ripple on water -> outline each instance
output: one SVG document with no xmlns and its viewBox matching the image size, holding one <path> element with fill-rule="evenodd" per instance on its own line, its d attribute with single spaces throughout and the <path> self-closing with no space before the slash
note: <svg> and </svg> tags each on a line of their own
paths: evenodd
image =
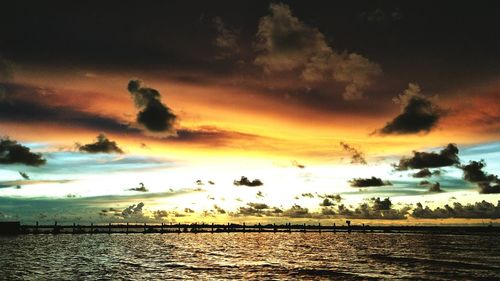
<svg viewBox="0 0 500 281">
<path fill-rule="evenodd" d="M 184 234 L 180 235 L 164 234 L 134 235 L 31 235 L 0 238 L 0 279 L 11 280 L 52 280 L 56 279 L 115 280 L 174 279 L 180 278 L 189 280 L 212 279 L 294 279 L 357 280 L 388 279 L 427 279 L 434 280 L 480 279 L 487 280 L 500 279 L 500 237 L 437 235 L 395 234 L 293 233 L 225 233 L 221 234 Z"/>
</svg>

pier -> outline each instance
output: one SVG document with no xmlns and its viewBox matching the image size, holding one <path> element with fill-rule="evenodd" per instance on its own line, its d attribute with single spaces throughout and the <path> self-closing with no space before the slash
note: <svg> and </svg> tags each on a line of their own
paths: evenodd
<svg viewBox="0 0 500 281">
<path fill-rule="evenodd" d="M 311 232 L 324 233 L 396 233 L 460 234 L 464 235 L 468 234 L 481 235 L 500 235 L 500 227 L 495 227 L 491 225 L 480 226 L 374 226 L 363 224 L 353 224 L 347 220 L 345 225 L 336 225 L 334 222 L 332 225 L 316 224 L 294 224 L 290 223 L 280 224 L 238 224 L 234 223 L 222 224 L 190 223 L 192 224 L 180 223 L 175 224 L 169 223 L 131 223 L 83 224 L 59 224 L 55 222 L 52 224 L 39 224 L 38 222 L 33 225 L 24 225 L 19 222 L 0 222 L 0 235 L 45 234 L 115 234 L 120 233 L 124 234 L 173 233 L 232 233 L 236 232 L 251 233 L 293 233 L 298 232 L 307 233 Z"/>
</svg>

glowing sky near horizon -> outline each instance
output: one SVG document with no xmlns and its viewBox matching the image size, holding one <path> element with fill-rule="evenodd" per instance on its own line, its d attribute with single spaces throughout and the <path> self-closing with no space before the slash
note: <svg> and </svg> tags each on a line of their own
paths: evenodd
<svg viewBox="0 0 500 281">
<path fill-rule="evenodd" d="M 500 199 L 499 180 L 493 176 L 500 174 L 500 57 L 497 52 L 500 40 L 489 36 L 486 31 L 466 30 L 463 35 L 442 30 L 457 30 L 471 22 L 478 29 L 488 25 L 490 18 L 479 17 L 488 10 L 458 6 L 441 16 L 427 10 L 422 17 L 437 26 L 444 22 L 452 23 L 429 33 L 424 33 L 416 3 L 387 3 L 378 7 L 356 3 L 334 8 L 327 3 L 302 3 L 274 4 L 264 1 L 244 1 L 226 5 L 199 3 L 193 7 L 177 2 L 159 4 L 155 7 L 135 7 L 140 15 L 131 23 L 132 10 L 118 12 L 112 4 L 80 7 L 82 12 L 68 4 L 59 6 L 57 12 L 39 6 L 40 14 L 23 22 L 11 18 L 20 17 L 28 4 L 10 4 L 10 15 L 0 21 L 0 128 L 1 134 L 43 156 L 47 163 L 37 166 L 21 162 L 7 164 L 8 155 L 0 150 L 0 213 L 1 219 L 108 221 L 127 219 L 188 220 L 214 220 L 275 219 L 269 214 L 244 215 L 244 209 L 256 202 L 280 210 L 277 219 L 340 219 L 338 208 L 341 204 L 352 210 L 376 197 L 391 199 L 393 209 L 409 207 L 408 218 L 418 202 L 434 208 L 457 202 L 463 205 L 486 201 L 495 205 Z M 424 178 L 412 177 L 420 168 L 397 171 L 394 165 L 404 158 L 411 158 L 415 151 L 438 155 L 448 144 L 457 144 L 460 162 L 426 167 L 436 173 Z M 482 159 L 486 164 L 481 171 L 492 176 L 488 182 L 466 180 L 464 165 Z M 102 133 L 122 151 L 85 151 L 80 148 L 96 141 L 96 136 Z M 390 185 L 353 187 L 353 179 L 367 179 L 375 176 Z M 143 201 L 145 208 L 133 216 L 122 212 L 125 208 Z M 234 185 L 242 176 L 264 183 L 258 186 Z M 331 206 L 321 206 L 325 195 L 339 195 L 343 198 Z M 293 206 L 307 207 L 309 214 L 292 213 Z M 438 182 L 442 192 L 431 192 L 429 187 Z M 374 213 L 389 211 L 370 205 Z M 463 22 L 461 15 L 467 11 L 472 15 Z M 366 163 L 354 161 L 356 152 Z M 330 209 L 338 213 L 329 217 L 325 210 Z M 140 119 L 141 111 L 150 114 L 146 119 Z M 133 90 L 130 82 L 141 81 Z M 142 182 L 148 191 L 138 191 Z M 484 218 L 499 218 L 497 212 Z M 480 46 L 458 42 L 480 42 Z M 26 48 L 27 41 L 38 48 Z M 247 10 L 242 18 L 233 16 Z"/>
</svg>

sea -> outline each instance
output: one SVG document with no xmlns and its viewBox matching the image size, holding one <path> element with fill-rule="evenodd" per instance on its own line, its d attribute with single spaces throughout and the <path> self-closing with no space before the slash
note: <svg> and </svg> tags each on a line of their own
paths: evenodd
<svg viewBox="0 0 500 281">
<path fill-rule="evenodd" d="M 239 279 L 254 280 L 500 280 L 500 236 L 379 233 L 190 233 L 174 234 L 60 234 L 22 235 L 10 237 L 0 237 L 0 280 L 220 280 Z"/>
</svg>

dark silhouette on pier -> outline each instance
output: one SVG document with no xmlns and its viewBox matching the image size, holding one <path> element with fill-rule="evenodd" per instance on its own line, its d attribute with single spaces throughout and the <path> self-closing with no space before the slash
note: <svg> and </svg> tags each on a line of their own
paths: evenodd
<svg viewBox="0 0 500 281">
<path fill-rule="evenodd" d="M 332 225 L 312 224 L 294 224 L 290 223 L 280 224 L 264 224 L 258 223 L 253 225 L 229 223 L 225 224 L 187 223 L 168 224 L 164 223 L 151 224 L 143 223 L 125 223 L 91 224 L 81 225 L 76 223 L 65 225 L 54 222 L 54 224 L 39 224 L 37 221 L 35 225 L 21 225 L 20 222 L 0 222 L 0 235 L 39 234 L 110 234 L 121 233 L 125 234 L 150 233 L 231 233 L 235 232 L 252 233 L 261 233 L 268 232 L 272 233 L 283 232 L 291 233 L 294 232 L 329 232 L 333 233 L 342 232 L 349 233 L 353 232 L 366 233 L 370 232 L 377 233 L 411 233 L 464 234 L 491 235 L 500 235 L 500 227 L 495 227 L 491 224 L 484 226 L 407 226 L 403 225 L 395 226 L 372 226 L 364 224 L 357 225 L 351 224 L 351 221 L 346 221 L 346 225 L 337 226 L 334 222 Z"/>
</svg>

